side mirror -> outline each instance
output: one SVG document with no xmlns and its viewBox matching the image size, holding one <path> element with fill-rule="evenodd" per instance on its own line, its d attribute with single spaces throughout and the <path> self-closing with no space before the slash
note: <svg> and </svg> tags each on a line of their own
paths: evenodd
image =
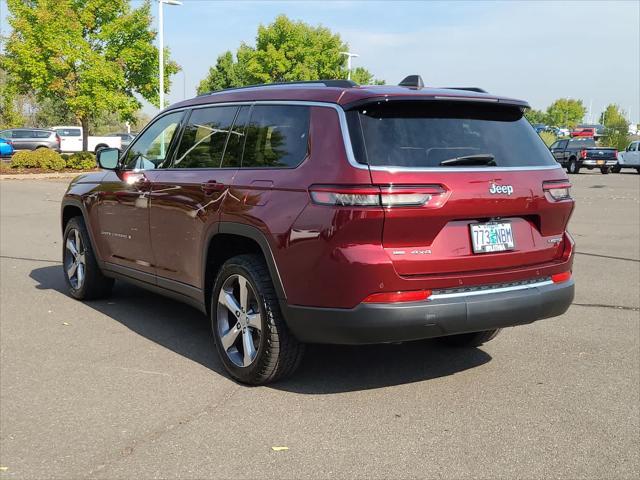
<svg viewBox="0 0 640 480">
<path fill-rule="evenodd" d="M 98 164 L 100 168 L 110 170 L 116 170 L 118 166 L 120 155 L 120 150 L 117 148 L 105 148 L 98 151 L 96 155 Z"/>
</svg>

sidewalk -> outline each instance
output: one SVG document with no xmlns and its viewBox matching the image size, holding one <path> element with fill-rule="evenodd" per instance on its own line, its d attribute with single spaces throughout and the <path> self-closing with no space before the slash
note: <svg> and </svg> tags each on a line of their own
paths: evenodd
<svg viewBox="0 0 640 480">
<path fill-rule="evenodd" d="M 48 173 L 18 174 L 0 174 L 0 180 L 32 180 L 55 179 L 70 179 L 87 172 L 78 171 L 80 172 L 61 172 L 63 173 L 55 172 Z"/>
</svg>

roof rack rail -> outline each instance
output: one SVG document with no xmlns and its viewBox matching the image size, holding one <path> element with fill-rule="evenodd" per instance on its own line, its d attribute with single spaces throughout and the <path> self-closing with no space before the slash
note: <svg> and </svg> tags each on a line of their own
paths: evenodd
<svg viewBox="0 0 640 480">
<path fill-rule="evenodd" d="M 421 89 L 424 88 L 424 83 L 422 77 L 419 75 L 409 75 L 402 80 L 398 85 L 400 86 L 417 89 Z"/>
<path fill-rule="evenodd" d="M 355 82 L 350 80 L 338 79 L 332 79 L 328 80 L 318 80 L 302 81 L 280 82 L 257 84 L 250 85 L 239 87 L 235 87 L 208 92 L 198 95 L 200 97 L 222 92 L 238 90 L 261 87 L 271 87 L 303 85 L 312 86 L 319 86 L 341 88 L 352 88 L 359 85 Z"/>
<path fill-rule="evenodd" d="M 481 88 L 477 87 L 443 87 L 441 88 L 453 90 L 458 90 L 471 91 L 479 93 L 488 93 L 487 91 Z"/>
</svg>

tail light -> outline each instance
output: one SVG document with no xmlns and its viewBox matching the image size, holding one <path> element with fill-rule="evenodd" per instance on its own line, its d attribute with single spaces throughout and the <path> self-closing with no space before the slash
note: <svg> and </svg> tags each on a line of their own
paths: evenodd
<svg viewBox="0 0 640 480">
<path fill-rule="evenodd" d="M 587 150 L 584 150 L 584 149 L 580 151 L 580 157 L 583 159 L 587 158 Z"/>
<path fill-rule="evenodd" d="M 565 282 L 570 280 L 573 274 L 569 271 L 551 275 L 551 279 L 553 283 L 560 283 Z"/>
<path fill-rule="evenodd" d="M 61 138 L 56 132 L 56 136 L 55 134 L 56 141 L 58 145 L 59 148 L 61 144 Z"/>
<path fill-rule="evenodd" d="M 614 155 L 617 160 L 618 156 L 618 150 L 616 150 L 618 149 L 614 150 Z"/>
<path fill-rule="evenodd" d="M 566 200 L 571 199 L 570 190 L 572 185 L 567 181 L 547 181 L 543 183 L 543 191 L 550 196 L 552 200 L 557 201 Z"/>
<path fill-rule="evenodd" d="M 313 186 L 309 189 L 311 198 L 313 202 L 320 205 L 337 206 L 374 207 L 396 208 L 401 207 L 423 207 L 436 208 L 442 205 L 446 199 L 448 191 L 439 185 L 411 186 L 401 186 Z"/>
<path fill-rule="evenodd" d="M 370 295 L 363 300 L 363 303 L 390 303 L 409 302 L 426 301 L 431 296 L 432 292 L 431 290 L 418 290 L 416 291 L 407 291 L 387 292 L 377 293 Z"/>
</svg>

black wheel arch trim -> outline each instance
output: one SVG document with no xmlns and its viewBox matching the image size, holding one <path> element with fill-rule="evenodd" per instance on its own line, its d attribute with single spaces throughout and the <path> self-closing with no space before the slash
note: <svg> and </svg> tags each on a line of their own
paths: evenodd
<svg viewBox="0 0 640 480">
<path fill-rule="evenodd" d="M 286 303 L 286 293 L 284 287 L 273 253 L 272 249 L 265 235 L 257 228 L 253 226 L 245 224 L 233 222 L 219 222 L 217 229 L 214 227 L 207 237 L 207 241 L 205 246 L 207 250 L 210 243 L 217 234 L 229 234 L 236 235 L 248 238 L 256 242 L 259 246 L 262 252 L 266 262 L 280 303 Z M 206 255 L 203 255 L 202 276 L 204 282 L 208 259 Z"/>
<path fill-rule="evenodd" d="M 96 243 L 92 228 L 88 219 L 88 214 L 86 210 L 86 207 L 80 199 L 65 197 L 62 201 L 61 205 L 60 216 L 62 235 L 64 236 L 65 225 L 64 222 L 64 211 L 66 207 L 70 206 L 78 208 L 81 212 L 91 243 L 92 249 L 96 257 L 96 261 L 101 269 L 104 268 L 104 263 L 96 247 Z"/>
</svg>

